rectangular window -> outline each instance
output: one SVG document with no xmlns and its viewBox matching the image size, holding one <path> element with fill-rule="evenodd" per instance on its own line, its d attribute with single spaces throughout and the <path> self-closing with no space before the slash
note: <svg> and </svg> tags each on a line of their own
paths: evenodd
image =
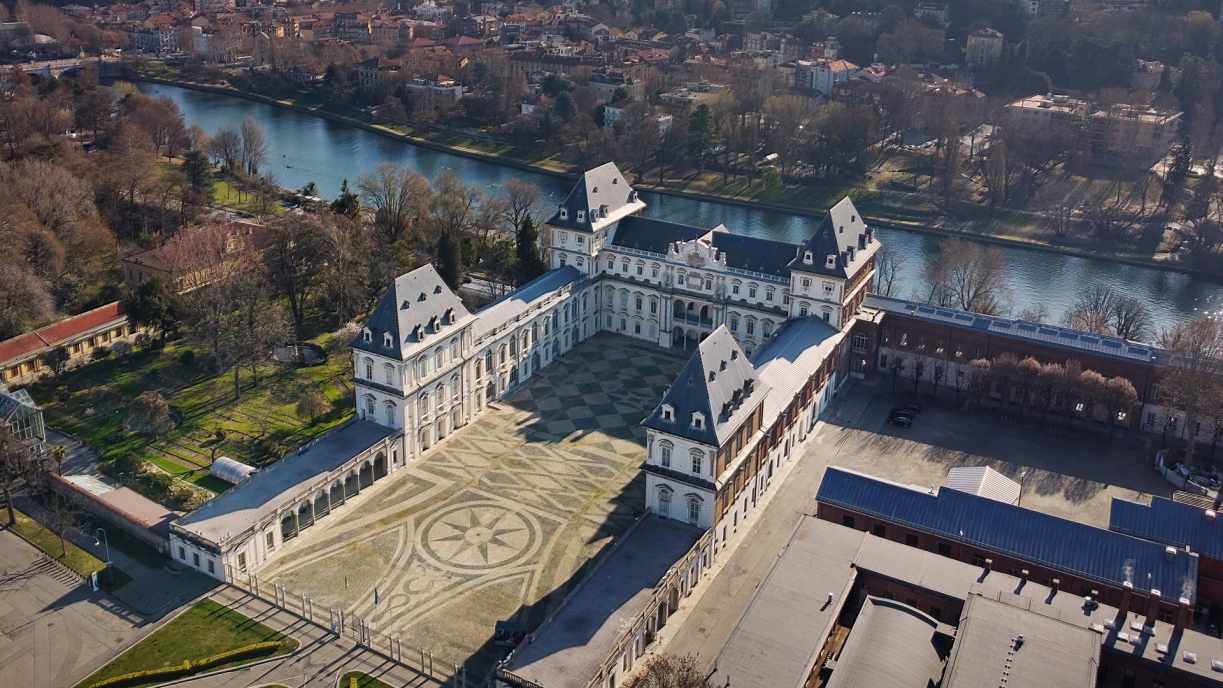
<svg viewBox="0 0 1223 688">
<path fill-rule="evenodd" d="M 240 552 L 238 556 L 238 567 L 240 572 L 246 572 L 247 568 L 246 557 L 246 552 Z"/>
<path fill-rule="evenodd" d="M 843 515 L 842 520 L 842 524 L 846 527 L 853 528 L 855 524 L 855 520 L 853 516 L 847 515 Z"/>
<path fill-rule="evenodd" d="M 986 558 L 984 555 L 977 553 L 972 554 L 972 565 L 977 566 L 984 567 Z"/>
<path fill-rule="evenodd" d="M 887 530 L 885 525 L 881 524 L 875 524 L 872 530 L 873 534 L 878 537 L 886 538 L 886 534 Z"/>
<path fill-rule="evenodd" d="M 944 556 L 950 557 L 952 553 L 951 545 L 946 543 L 939 543 L 938 548 L 938 554 Z"/>
<path fill-rule="evenodd" d="M 740 292 L 740 285 L 736 284 L 732 285 L 732 293 L 737 296 Z"/>
<path fill-rule="evenodd" d="M 181 545 L 178 550 L 179 552 L 179 557 L 180 559 L 185 561 L 186 559 L 186 555 L 185 550 Z"/>
<path fill-rule="evenodd" d="M 266 546 L 268 551 L 272 551 L 275 546 L 275 539 L 274 532 L 267 532 L 266 535 Z"/>
<path fill-rule="evenodd" d="M 638 264 L 637 269 L 637 275 L 642 276 L 644 272 L 644 266 Z"/>
<path fill-rule="evenodd" d="M 909 533 L 905 535 L 905 543 L 907 546 L 911 546 L 915 547 L 919 545 L 919 540 L 916 534 Z"/>
<path fill-rule="evenodd" d="M 774 292 L 770 290 L 771 291 L 766 291 L 766 301 L 770 301 L 769 302 L 773 301 Z"/>
<path fill-rule="evenodd" d="M 192 556 L 193 560 L 193 564 L 196 568 L 200 568 L 200 557 L 198 553 L 193 553 Z"/>
<path fill-rule="evenodd" d="M 215 569 L 214 562 L 212 559 L 208 559 L 210 560 L 207 560 L 207 566 L 209 573 L 215 573 Z"/>
<path fill-rule="evenodd" d="M 751 298 L 755 298 L 756 296 L 757 289 L 754 287 L 749 287 L 749 297 Z"/>
</svg>

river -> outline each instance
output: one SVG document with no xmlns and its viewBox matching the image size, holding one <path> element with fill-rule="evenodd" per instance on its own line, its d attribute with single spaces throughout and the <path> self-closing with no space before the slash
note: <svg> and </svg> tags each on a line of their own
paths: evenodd
<svg viewBox="0 0 1223 688">
<path fill-rule="evenodd" d="M 269 169 L 281 187 L 300 188 L 313 180 L 321 197 L 336 197 L 345 178 L 354 189 L 357 176 L 389 161 L 412 168 L 431 179 L 450 168 L 467 184 L 483 187 L 488 193 L 514 176 L 538 185 L 557 202 L 567 193 L 572 183 L 562 179 L 418 147 L 354 127 L 293 111 L 235 97 L 158 84 L 140 83 L 139 90 L 153 97 L 168 97 L 179 106 L 189 125 L 198 125 L 211 135 L 223 127 L 238 131 L 243 116 L 250 113 L 262 123 L 268 138 Z M 1156 326 L 1163 327 L 1223 307 L 1223 276 L 1203 277 L 1152 267 L 1142 267 L 1033 249 L 1005 247 L 1007 280 L 1015 313 L 1032 304 L 1044 304 L 1054 324 L 1082 289 L 1100 283 L 1142 300 L 1150 309 Z M 725 224 L 732 232 L 797 243 L 808 237 L 820 221 L 811 218 L 729 204 L 643 192 L 647 216 L 705 227 Z M 922 267 L 936 249 L 938 237 L 916 232 L 880 228 L 879 238 L 905 258 L 900 283 L 917 287 Z"/>
</svg>

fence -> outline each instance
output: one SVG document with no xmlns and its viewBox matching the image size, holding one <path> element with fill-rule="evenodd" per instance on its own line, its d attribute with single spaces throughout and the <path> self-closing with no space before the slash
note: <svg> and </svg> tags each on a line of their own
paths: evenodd
<svg viewBox="0 0 1223 688">
<path fill-rule="evenodd" d="M 455 688 L 467 688 L 466 668 L 452 661 L 448 672 L 444 662 L 436 661 L 432 651 L 422 647 L 409 647 L 405 650 L 399 635 L 389 635 L 378 631 L 365 619 L 345 610 L 314 605 L 312 598 L 290 593 L 282 583 L 274 581 L 270 587 L 253 574 L 247 574 L 245 583 L 238 574 L 230 576 L 231 585 L 278 607 L 291 614 L 325 629 L 339 637 L 352 639 L 365 648 L 420 674 L 442 682 L 449 682 Z"/>
</svg>

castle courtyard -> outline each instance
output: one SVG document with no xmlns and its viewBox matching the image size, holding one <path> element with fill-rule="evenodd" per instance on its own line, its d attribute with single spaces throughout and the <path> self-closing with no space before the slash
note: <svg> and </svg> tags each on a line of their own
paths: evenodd
<svg viewBox="0 0 1223 688">
<path fill-rule="evenodd" d="M 598 334 L 542 370 L 408 468 L 394 472 L 345 508 L 307 529 L 257 572 L 263 587 L 281 582 L 290 597 L 311 597 L 316 610 L 332 607 L 370 622 L 376 634 L 400 635 L 405 656 L 422 648 L 433 653 L 439 673 L 450 670 L 451 662 L 466 663 L 468 680 L 480 681 L 507 649 L 492 644 L 496 621 L 517 621 L 533 629 L 577 583 L 599 552 L 626 531 L 644 508 L 644 431 L 638 423 L 652 410 L 685 361 L 674 353 L 616 335 Z"/>
</svg>

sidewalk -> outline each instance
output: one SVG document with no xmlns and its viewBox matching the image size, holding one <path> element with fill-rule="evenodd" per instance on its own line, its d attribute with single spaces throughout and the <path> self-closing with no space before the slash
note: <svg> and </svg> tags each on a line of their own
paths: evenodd
<svg viewBox="0 0 1223 688">
<path fill-rule="evenodd" d="M 237 668 L 210 675 L 185 679 L 169 685 L 196 688 L 245 688 L 275 684 L 296 688 L 336 688 L 339 678 L 351 671 L 363 672 L 393 687 L 439 688 L 443 683 L 402 666 L 358 645 L 350 639 L 337 637 L 316 624 L 310 623 L 269 603 L 228 585 L 212 595 L 211 599 L 275 630 L 295 638 L 301 644 L 295 654 L 283 658 Z M 449 667 L 439 667 L 439 673 L 450 674 Z"/>
</svg>

